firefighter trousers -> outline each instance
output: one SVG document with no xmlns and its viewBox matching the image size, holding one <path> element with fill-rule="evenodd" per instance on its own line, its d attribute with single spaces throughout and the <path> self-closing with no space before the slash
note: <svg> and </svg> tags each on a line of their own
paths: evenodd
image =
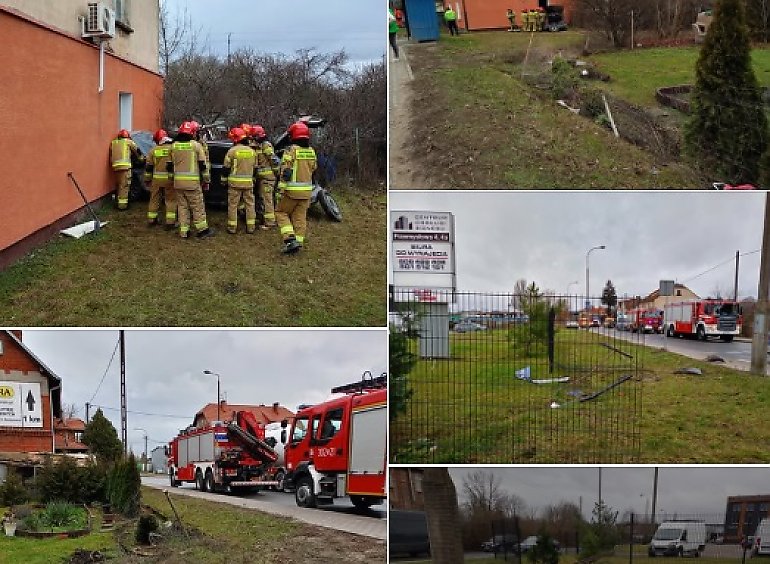
<svg viewBox="0 0 770 564">
<path fill-rule="evenodd" d="M 117 201 L 116 201 L 118 209 L 127 209 L 129 201 L 129 193 L 130 189 L 132 172 L 130 168 L 125 170 L 118 170 L 114 171 L 117 185 Z"/>
<path fill-rule="evenodd" d="M 310 204 L 310 197 L 300 199 L 292 197 L 288 191 L 284 191 L 275 210 L 276 219 L 282 237 L 284 242 L 293 236 L 300 244 L 304 243 L 306 237 L 307 225 L 306 217 Z"/>
<path fill-rule="evenodd" d="M 150 187 L 150 198 L 148 208 L 147 218 L 149 222 L 154 222 L 158 220 L 159 212 L 162 200 L 165 208 L 165 224 L 172 225 L 176 222 L 177 216 L 177 210 L 176 193 L 172 181 L 164 180 L 158 181 L 152 180 Z"/>
<path fill-rule="evenodd" d="M 253 187 L 238 188 L 228 187 L 228 211 L 227 228 L 228 232 L 233 233 L 237 232 L 238 216 L 238 209 L 242 200 L 244 204 L 246 216 L 246 232 L 253 233 L 256 227 L 256 215 L 254 191 Z"/>
<path fill-rule="evenodd" d="M 193 225 L 198 232 L 202 231 L 208 228 L 205 208 L 202 190 L 200 187 L 192 188 L 176 189 L 176 196 L 178 207 L 178 216 L 179 222 L 180 234 L 184 239 L 189 235 L 191 216 Z"/>
<path fill-rule="evenodd" d="M 259 178 L 259 191 L 263 204 L 263 217 L 264 225 L 268 227 L 272 227 L 276 225 L 276 220 L 274 202 L 274 190 L 275 180 L 267 178 Z"/>
</svg>

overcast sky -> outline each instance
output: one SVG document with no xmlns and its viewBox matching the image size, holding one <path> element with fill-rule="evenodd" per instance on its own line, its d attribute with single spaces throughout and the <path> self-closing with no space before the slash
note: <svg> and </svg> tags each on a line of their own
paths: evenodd
<svg viewBox="0 0 770 564">
<path fill-rule="evenodd" d="M 334 52 L 344 48 L 353 66 L 382 61 L 386 45 L 386 3 L 381 0 L 326 0 L 322 1 L 294 0 L 275 1 L 261 0 L 163 0 L 173 21 L 175 14 L 182 14 L 186 8 L 192 22 L 192 28 L 204 32 L 198 43 L 208 44 L 213 53 L 223 57 L 227 55 L 227 40 L 230 32 L 232 51 L 246 47 L 262 52 L 291 54 L 300 49 L 312 48 L 323 53 Z"/>
<path fill-rule="evenodd" d="M 732 296 L 735 252 L 747 253 L 759 250 L 761 245 L 765 193 L 733 192 L 512 192 L 499 192 L 390 192 L 390 211 L 413 210 L 448 211 L 455 213 L 456 235 L 457 282 L 459 290 L 510 292 L 519 278 L 535 281 L 541 289 L 550 289 L 559 294 L 584 294 L 586 253 L 591 247 L 605 245 L 607 250 L 595 250 L 590 255 L 590 291 L 593 296 L 599 296 L 608 279 L 612 280 L 619 297 L 647 294 L 658 288 L 659 279 L 672 279 L 684 283 L 703 298 L 719 288 L 723 296 Z M 739 296 L 756 296 L 761 255 L 756 252 L 740 258 Z M 699 274 L 723 262 L 719 268 L 696 278 Z"/>
<path fill-rule="evenodd" d="M 220 373 L 222 394 L 232 403 L 271 405 L 275 401 L 293 411 L 302 403 L 318 403 L 331 397 L 331 387 L 360 380 L 362 373 L 368 369 L 377 377 L 387 368 L 387 338 L 384 330 L 241 330 L 237 331 L 171 330 L 126 330 L 126 376 L 129 442 L 135 453 L 143 452 L 144 433 L 135 428 L 146 429 L 150 448 L 167 442 L 181 429 L 192 423 L 194 414 L 206 404 L 216 402 L 216 377 L 202 374 L 205 370 Z M 62 380 L 63 403 L 75 403 L 83 420 L 86 401 L 107 407 L 104 412 L 120 433 L 120 362 L 117 354 L 95 398 L 91 399 L 108 364 L 118 339 L 118 331 L 43 330 L 24 330 L 23 341 Z M 131 411 L 176 416 L 166 417 L 136 414 Z"/>
<path fill-rule="evenodd" d="M 701 467 L 660 467 L 659 472 L 657 514 L 725 513 L 726 497 L 734 495 L 770 494 L 770 467 Z M 574 467 L 451 468 L 450 473 L 461 497 L 464 476 L 481 469 L 501 477 L 503 489 L 524 499 L 528 507 L 540 508 L 566 501 L 579 505 L 581 496 L 584 517 L 589 518 L 598 496 L 598 467 Z M 602 500 L 622 515 L 628 508 L 642 515 L 652 504 L 654 469 L 650 467 L 620 467 L 602 468 Z"/>
</svg>

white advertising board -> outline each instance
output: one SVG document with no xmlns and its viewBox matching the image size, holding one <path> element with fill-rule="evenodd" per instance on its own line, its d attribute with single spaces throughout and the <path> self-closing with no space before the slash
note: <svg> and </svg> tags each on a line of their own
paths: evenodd
<svg viewBox="0 0 770 564">
<path fill-rule="evenodd" d="M 396 288 L 407 289 L 420 289 L 455 290 L 454 216 L 448 212 L 420 211 L 392 211 L 390 219 L 391 237 L 391 261 L 393 276 L 393 284 Z"/>
<path fill-rule="evenodd" d="M 43 428 L 43 423 L 40 383 L 29 383 L 0 381 L 0 426 L 10 427 Z"/>
</svg>

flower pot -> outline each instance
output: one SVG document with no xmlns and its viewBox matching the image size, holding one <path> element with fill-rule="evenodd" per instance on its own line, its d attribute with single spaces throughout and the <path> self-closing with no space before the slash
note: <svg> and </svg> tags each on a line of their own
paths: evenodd
<svg viewBox="0 0 770 564">
<path fill-rule="evenodd" d="M 4 531 L 6 536 L 11 537 L 15 536 L 17 525 L 16 523 L 5 523 L 3 524 L 4 528 Z"/>
</svg>

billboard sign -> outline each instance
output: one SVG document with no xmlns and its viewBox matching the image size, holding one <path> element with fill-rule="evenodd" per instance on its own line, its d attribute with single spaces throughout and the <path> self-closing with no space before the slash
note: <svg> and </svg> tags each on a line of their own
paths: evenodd
<svg viewBox="0 0 770 564">
<path fill-rule="evenodd" d="M 26 428 L 43 428 L 43 423 L 41 391 L 39 383 L 32 383 L 0 381 L 0 426 Z"/>
</svg>

